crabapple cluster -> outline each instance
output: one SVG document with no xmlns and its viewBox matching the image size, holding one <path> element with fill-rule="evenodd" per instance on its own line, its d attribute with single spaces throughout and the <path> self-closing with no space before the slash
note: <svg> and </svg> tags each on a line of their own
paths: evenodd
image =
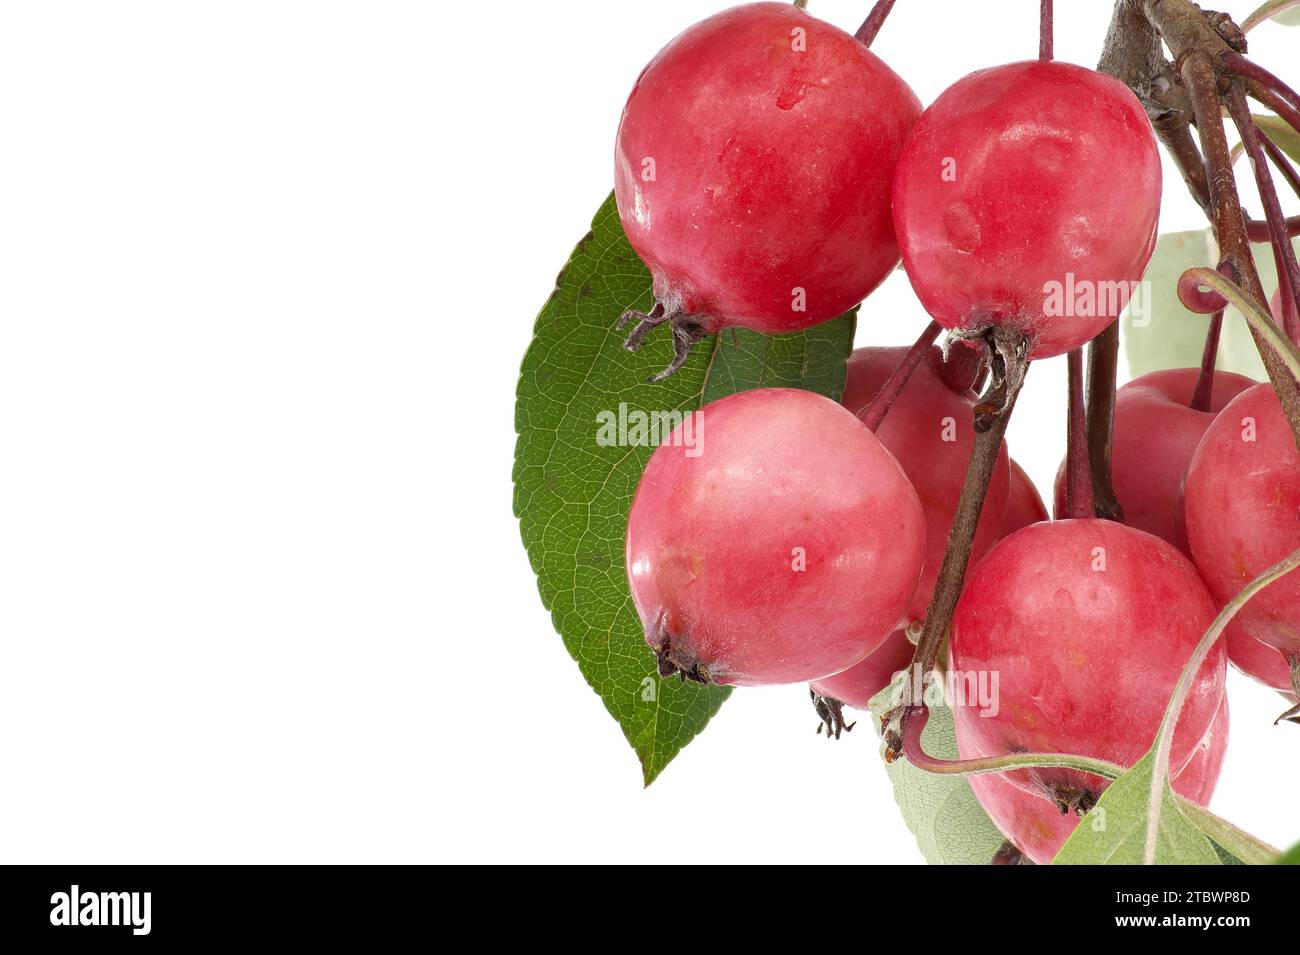
<svg viewBox="0 0 1300 955">
<path fill-rule="evenodd" d="M 821 714 L 865 705 L 916 657 L 939 666 L 946 613 L 954 604 L 945 659 L 951 686 L 969 674 L 997 676 L 996 702 L 951 699 L 958 750 L 964 759 L 1037 752 L 1072 754 L 1131 766 L 1149 750 L 1181 673 L 1221 608 L 1259 573 L 1300 546 L 1300 456 L 1274 391 L 1236 374 L 1184 367 L 1141 376 L 1116 393 L 1110 473 L 1123 522 L 1088 517 L 1051 521 L 1035 487 L 988 425 L 1009 413 L 1028 362 L 1072 352 L 1112 325 L 1135 291 L 1154 249 L 1161 194 L 1160 162 L 1148 113 L 1125 84 L 1087 68 L 1042 59 L 979 70 L 951 85 L 925 112 L 906 83 L 855 38 L 787 3 L 749 3 L 710 17 L 677 36 L 643 70 L 626 103 L 616 140 L 615 195 L 624 232 L 653 277 L 654 308 L 622 315 L 634 350 L 658 324 L 671 325 L 675 372 L 696 340 L 732 326 L 772 334 L 804 330 L 857 306 L 900 261 L 932 325 L 913 348 L 860 347 L 848 360 L 842 404 L 799 389 L 761 388 L 721 398 L 695 412 L 702 445 L 668 438 L 650 455 L 628 514 L 625 562 L 632 598 L 661 675 L 730 686 L 809 682 Z M 1198 668 L 1174 729 L 1168 776 L 1176 792 L 1204 805 L 1216 785 L 1227 741 L 1226 659 L 1284 693 L 1300 679 L 1300 572 L 1251 600 Z M 970 777 L 975 795 L 1004 834 L 1030 859 L 1049 862 L 1109 783 L 1080 770 L 1046 767 Z M 1059 517 L 1065 492 L 1064 464 L 1054 490 Z M 949 332 L 943 349 L 931 346 L 941 327 Z"/>
</svg>

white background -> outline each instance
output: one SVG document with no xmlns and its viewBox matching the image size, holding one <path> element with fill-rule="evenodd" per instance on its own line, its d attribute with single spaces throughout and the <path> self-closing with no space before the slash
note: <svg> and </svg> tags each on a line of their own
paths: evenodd
<svg viewBox="0 0 1300 955">
<path fill-rule="evenodd" d="M 610 185 L 612 140 L 623 99 L 643 63 L 676 32 L 724 4 L 705 2 L 315 3 L 9 3 L 0 16 L 0 812 L 0 862 L 465 861 L 919 861 L 865 731 L 832 746 L 816 735 L 803 687 L 740 691 L 648 791 L 622 735 L 568 658 L 539 601 L 511 511 L 514 384 L 536 311 Z M 900 1 L 875 46 L 927 102 L 970 69 L 1036 55 L 1036 1 L 985 4 Z M 1214 808 L 1277 844 L 1294 842 L 1297 728 L 1270 726 L 1280 698 L 1233 675 L 1233 744 Z M 1012 452 L 1046 488 L 1062 451 L 1064 360 L 1036 365 L 1010 431 Z M 859 342 L 910 342 L 925 319 L 899 274 L 864 307 Z M 1058 0 L 1057 55 L 1093 65 L 1109 15 L 1099 0 Z M 1284 67 L 1300 36 L 1269 25 L 1253 34 L 1262 62 Z M 1198 227 L 1202 218 L 1169 172 L 1164 228 Z M 812 11 L 852 31 L 866 13 L 868 0 L 812 0 Z"/>
</svg>

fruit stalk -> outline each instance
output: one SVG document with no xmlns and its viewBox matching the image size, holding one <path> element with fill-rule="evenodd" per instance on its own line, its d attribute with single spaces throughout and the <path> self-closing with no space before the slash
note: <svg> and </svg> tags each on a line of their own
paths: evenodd
<svg viewBox="0 0 1300 955">
<path fill-rule="evenodd" d="M 1219 61 L 1225 69 L 1252 82 L 1257 87 L 1263 86 L 1274 94 L 1270 99 L 1270 105 L 1279 116 L 1300 133 L 1300 94 L 1293 90 L 1279 78 L 1258 64 L 1235 51 L 1229 51 L 1221 54 Z"/>
<path fill-rule="evenodd" d="M 1213 314 L 1207 328 L 1207 332 L 1200 370 L 1189 405 L 1192 409 L 1203 412 L 1208 412 L 1211 405 L 1216 363 L 1224 310 L 1220 309 Z"/>
<path fill-rule="evenodd" d="M 923 698 L 924 680 L 936 669 L 956 603 L 960 596 L 980 515 L 1009 421 L 1029 364 L 1029 343 L 1019 334 L 994 329 L 986 334 L 995 341 L 990 343 L 992 379 L 975 412 L 977 435 L 953 520 L 944 557 L 913 658 L 904 681 L 899 702 L 881 717 L 886 761 L 892 760 L 902 752 L 905 727 L 917 710 L 924 710 Z"/>
<path fill-rule="evenodd" d="M 1091 518 L 1095 514 L 1084 405 L 1083 362 L 1083 348 L 1077 348 L 1068 353 L 1068 432 L 1066 488 L 1066 511 L 1069 518 Z"/>
<path fill-rule="evenodd" d="M 1251 163 L 1269 227 L 1280 283 L 1287 287 L 1293 300 L 1300 300 L 1300 267 L 1285 228 L 1285 219 L 1261 141 L 1263 138 L 1251 115 L 1244 93 L 1236 89 L 1227 97 L 1229 110 Z M 1291 310 L 1285 310 L 1285 332 L 1292 341 L 1296 340 L 1295 316 Z"/>
<path fill-rule="evenodd" d="M 876 431 L 922 359 L 927 355 L 931 346 L 943 328 L 937 322 L 931 321 L 894 370 L 885 381 L 867 409 L 861 414 L 861 420 L 872 432 Z"/>
<path fill-rule="evenodd" d="M 1232 266 L 1244 291 L 1263 308 L 1267 310 L 1267 298 L 1256 270 L 1249 244 L 1244 214 L 1233 176 L 1231 158 L 1222 119 L 1217 77 L 1210 56 L 1201 50 L 1188 48 L 1187 55 L 1181 55 L 1181 75 L 1191 92 L 1201 146 L 1207 167 L 1212 226 L 1222 258 Z M 1252 328 L 1258 351 L 1281 403 L 1298 448 L 1300 448 L 1300 386 L 1286 368 L 1280 355 Z"/>
<path fill-rule="evenodd" d="M 1040 60 L 1049 60 L 1054 59 L 1053 0 L 1040 0 L 1040 23 L 1039 56 Z"/>
<path fill-rule="evenodd" d="M 893 7 L 896 0 L 877 0 L 877 2 L 854 35 L 857 40 L 867 47 L 871 45 Z"/>
<path fill-rule="evenodd" d="M 1113 486 L 1112 469 L 1113 427 L 1116 396 L 1119 343 L 1119 325 L 1118 320 L 1106 328 L 1089 344 L 1086 418 L 1094 513 L 1098 518 L 1120 521 L 1124 518 Z"/>
</svg>

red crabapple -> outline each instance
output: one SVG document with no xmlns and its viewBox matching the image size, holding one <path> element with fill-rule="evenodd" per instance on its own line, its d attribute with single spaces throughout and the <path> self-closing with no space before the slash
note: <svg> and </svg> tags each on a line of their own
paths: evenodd
<svg viewBox="0 0 1300 955">
<path fill-rule="evenodd" d="M 1187 534 L 1194 560 L 1216 598 L 1224 604 L 1264 570 L 1300 547 L 1300 457 L 1280 403 L 1270 384 L 1255 385 L 1232 400 L 1207 429 L 1192 458 L 1184 484 L 1184 514 Z M 1244 605 L 1234 619 L 1251 636 L 1283 652 L 1289 661 L 1300 659 L 1300 574 L 1292 573 L 1263 589 Z"/>
<path fill-rule="evenodd" d="M 949 675 L 959 683 L 982 674 L 989 687 L 997 676 L 995 706 L 956 705 L 953 711 L 960 752 L 988 756 L 1017 752 L 1064 752 L 1132 765 L 1150 748 L 1178 677 L 1218 610 L 1194 566 L 1171 545 L 1147 533 L 1106 520 L 1086 519 L 1034 524 L 999 542 L 970 575 L 951 622 Z M 1221 639 L 1196 675 L 1174 734 L 1171 765 L 1177 773 L 1188 763 L 1219 709 L 1225 681 L 1225 648 Z M 1051 793 L 1060 805 L 1088 808 L 1106 784 L 1103 779 L 1070 770 L 1041 769 L 1010 772 L 1005 776 L 1023 790 Z"/>
<path fill-rule="evenodd" d="M 976 71 L 949 87 L 916 122 L 899 159 L 894 180 L 893 213 L 905 268 L 920 301 L 935 320 L 949 329 L 975 334 L 992 325 L 1018 330 L 1029 338 L 1031 359 L 1062 354 L 1091 339 L 1120 314 L 1154 250 L 1161 187 L 1160 161 L 1149 119 L 1136 97 L 1119 81 L 1081 66 L 1032 60 Z"/>
<path fill-rule="evenodd" d="M 866 709 L 870 699 L 891 683 L 894 674 L 909 667 L 916 647 L 908 640 L 906 629 L 899 629 L 892 632 L 880 646 L 859 663 L 840 673 L 814 681 L 810 685 L 814 694 L 859 709 Z"/>
<path fill-rule="evenodd" d="M 766 2 L 736 6 L 692 26 L 667 45 L 642 72 L 627 101 L 617 136 L 615 174 L 616 203 L 629 241 L 653 273 L 656 306 L 649 314 L 627 313 L 640 321 L 627 343 L 636 349 L 649 329 L 666 321 L 673 325 L 676 358 L 664 375 L 679 367 L 693 341 L 726 326 L 739 326 L 767 333 L 794 332 L 837 316 L 861 301 L 899 262 L 890 211 L 890 188 L 894 165 L 908 130 L 920 114 L 920 103 L 905 82 L 854 37 L 788 3 Z"/>
<path fill-rule="evenodd" d="M 1009 459 L 1010 482 L 1006 509 L 998 535 L 999 539 L 1005 537 L 1024 526 L 1049 520 L 1048 512 L 1033 482 L 1014 459 Z"/>
<path fill-rule="evenodd" d="M 968 777 L 978 800 L 1000 831 L 1023 853 L 1038 864 L 1049 864 L 1081 821 L 1076 813 L 1061 813 L 1056 800 L 1046 789 L 1024 789 L 1001 774 L 983 774 Z M 1226 751 L 1228 732 L 1228 704 L 1225 696 L 1209 729 L 1197 746 L 1182 772 L 1174 776 L 1172 785 L 1176 792 L 1201 805 L 1207 805 L 1218 778 Z M 963 751 L 961 756 L 968 758 L 984 754 Z"/>
<path fill-rule="evenodd" d="M 1180 533 L 1181 485 L 1197 444 L 1220 410 L 1235 396 L 1255 384 L 1254 380 L 1226 371 L 1215 372 L 1208 411 L 1194 410 L 1190 405 L 1200 372 L 1196 367 L 1154 371 L 1131 381 L 1117 391 L 1114 412 L 1112 463 L 1112 484 L 1124 516 L 1124 523 L 1157 536 L 1187 552 L 1186 538 Z M 1063 461 L 1056 478 L 1055 513 L 1064 514 L 1065 477 Z"/>
<path fill-rule="evenodd" d="M 972 392 L 955 390 L 945 381 L 945 367 L 940 349 L 933 346 L 916 368 L 877 429 L 876 435 L 896 458 L 917 491 L 926 515 L 926 557 L 924 570 L 910 609 L 912 618 L 923 617 L 930 600 L 945 553 L 951 525 L 974 446 L 974 408 L 978 397 Z M 843 405 L 862 417 L 876 394 L 908 349 L 872 347 L 855 350 L 849 359 Z M 992 476 L 972 548 L 971 561 L 978 560 L 998 538 L 1011 482 L 1005 442 Z M 975 352 L 965 347 L 952 351 L 964 361 Z M 972 366 L 968 378 L 975 377 Z"/>
<path fill-rule="evenodd" d="M 626 538 L 626 565 L 633 599 L 664 676 L 676 672 L 702 683 L 747 685 L 803 682 L 847 669 L 878 647 L 905 618 L 924 560 L 925 533 L 923 508 L 902 469 L 873 433 L 837 403 L 814 393 L 790 389 L 761 389 L 735 394 L 709 404 L 694 415 L 695 443 L 680 440 L 685 421 L 650 457 L 631 505 Z"/>
</svg>

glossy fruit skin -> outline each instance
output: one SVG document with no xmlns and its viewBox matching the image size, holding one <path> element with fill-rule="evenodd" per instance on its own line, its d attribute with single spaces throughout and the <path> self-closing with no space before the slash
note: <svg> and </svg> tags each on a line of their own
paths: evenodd
<svg viewBox="0 0 1300 955">
<path fill-rule="evenodd" d="M 840 673 L 814 681 L 810 684 L 812 690 L 820 696 L 832 698 L 846 705 L 865 710 L 871 698 L 889 685 L 894 675 L 909 666 L 916 647 L 907 639 L 906 630 L 900 629 L 892 632 L 881 645 L 860 662 Z"/>
<path fill-rule="evenodd" d="M 852 36 L 788 3 L 755 3 L 734 7 L 698 23 L 674 39 L 645 68 L 628 99 L 616 139 L 615 190 L 620 217 L 631 244 L 654 274 L 654 293 L 670 314 L 692 315 L 708 333 L 732 324 L 768 333 L 796 331 L 840 315 L 862 300 L 898 263 L 890 207 L 891 173 L 908 130 L 920 114 L 920 103 L 905 82 Z M 795 288 L 806 290 L 805 311 L 793 310 Z M 643 159 L 654 159 L 655 181 L 643 179 Z M 805 50 L 796 52 L 794 30 L 804 30 Z"/>
<path fill-rule="evenodd" d="M 999 542 L 970 575 L 951 622 L 949 670 L 998 674 L 1000 707 L 995 715 L 983 715 L 973 706 L 953 709 L 959 748 L 963 753 L 1066 752 L 1132 765 L 1149 749 L 1181 670 L 1217 614 L 1217 607 L 1191 563 L 1170 545 L 1151 535 L 1113 522 L 1088 519 L 1034 524 Z M 1171 766 L 1184 767 L 1218 711 L 1225 684 L 1225 646 L 1220 639 L 1195 678 L 1175 732 Z M 1037 793 L 1044 784 L 1096 794 L 1105 782 L 1073 771 L 1045 769 L 1005 774 L 1018 786 Z"/>
<path fill-rule="evenodd" d="M 1230 662 L 1242 672 L 1257 682 L 1276 690 L 1292 701 L 1296 699 L 1292 683 L 1290 668 L 1286 658 L 1275 648 L 1256 640 L 1239 627 L 1230 626 L 1225 631 Z"/>
<path fill-rule="evenodd" d="M 931 317 L 949 329 L 977 330 L 991 323 L 1021 330 L 1031 339 L 1031 358 L 1057 356 L 1093 338 L 1122 311 L 1128 294 L 1062 315 L 1047 315 L 1049 283 L 1091 283 L 1094 293 L 1110 287 L 1097 284 L 1139 280 L 1154 248 L 1161 190 L 1160 162 L 1152 128 L 1140 103 L 1121 82 L 1091 70 L 1060 62 L 1029 61 L 977 71 L 953 84 L 929 107 L 913 128 L 895 172 L 893 209 L 904 265 L 918 296 Z"/>
<path fill-rule="evenodd" d="M 926 563 L 911 608 L 912 620 L 923 617 L 933 592 L 947 544 L 950 528 L 974 445 L 973 409 L 978 397 L 971 390 L 957 391 L 944 380 L 940 349 L 934 346 L 914 371 L 875 433 L 898 461 L 916 489 L 926 514 Z M 907 348 L 868 347 L 855 350 L 850 357 L 842 404 L 862 417 L 881 386 L 902 358 Z M 1004 441 L 990 483 L 972 549 L 972 564 L 997 541 L 1010 487 L 1009 461 Z"/>
<path fill-rule="evenodd" d="M 1049 515 L 1042 499 L 1032 481 L 1014 459 L 1009 459 L 1010 481 L 1007 504 L 998 536 L 999 540 L 1028 525 L 1049 520 Z"/>
<path fill-rule="evenodd" d="M 1191 461 L 1184 486 L 1184 512 L 1189 543 L 1196 564 L 1219 603 L 1226 603 L 1261 572 L 1300 547 L 1300 458 L 1279 401 L 1268 383 L 1253 386 L 1233 399 L 1208 428 Z M 1300 654 L 1300 577 L 1293 573 L 1264 588 L 1242 607 L 1234 619 L 1249 635 L 1292 656 Z M 1248 431 L 1245 422 L 1253 422 L 1253 432 Z M 1252 432 L 1255 440 L 1244 440 Z"/>
<path fill-rule="evenodd" d="M 789 389 L 758 389 L 723 398 L 702 408 L 694 425 L 703 442 L 697 454 L 671 436 L 651 455 L 631 505 L 626 540 L 626 564 L 632 595 L 651 646 L 687 676 L 710 683 L 749 685 L 804 682 L 849 668 L 879 646 L 906 616 L 924 558 L 925 526 L 920 501 L 897 462 L 869 430 L 837 403 L 813 393 Z"/>
<path fill-rule="evenodd" d="M 1184 477 L 1198 443 L 1217 415 L 1235 396 L 1256 384 L 1253 380 L 1227 371 L 1215 372 L 1209 411 L 1192 410 L 1190 403 L 1200 371 L 1196 367 L 1154 371 L 1131 381 L 1117 390 L 1115 405 L 1112 456 L 1112 482 L 1126 524 L 1156 535 L 1191 556 L 1181 526 L 1181 496 Z M 1064 514 L 1064 461 L 1056 479 L 1055 496 L 1056 514 Z"/>
<path fill-rule="evenodd" d="M 986 774 L 968 777 L 977 798 L 996 826 L 1023 853 L 1037 864 L 1049 864 L 1077 826 L 1089 824 L 1086 815 L 1082 820 L 1074 813 L 1061 814 L 1056 802 L 1046 790 L 1028 790 L 1020 787 L 1001 774 Z M 1185 768 L 1173 780 L 1174 791 L 1201 805 L 1208 805 L 1220 773 L 1227 748 L 1229 716 L 1226 695 L 1209 729 L 1198 744 Z M 968 758 L 982 754 L 962 752 L 963 757 Z"/>
</svg>

